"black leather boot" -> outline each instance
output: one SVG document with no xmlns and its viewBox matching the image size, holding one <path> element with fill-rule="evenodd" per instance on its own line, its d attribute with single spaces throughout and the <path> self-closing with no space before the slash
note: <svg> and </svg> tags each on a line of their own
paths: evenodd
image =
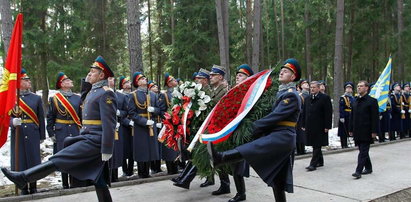
<svg viewBox="0 0 411 202">
<path fill-rule="evenodd" d="M 223 152 L 219 152 L 215 151 L 215 150 L 212 143 L 210 142 L 208 142 L 207 147 L 208 152 L 210 156 L 210 162 L 213 167 L 218 167 L 224 164 L 231 163 L 239 162 L 239 161 L 243 160 L 243 158 L 241 154 L 238 150 L 234 149 Z"/>
<path fill-rule="evenodd" d="M 108 187 L 103 188 L 99 188 L 95 187 L 98 199 L 99 202 L 112 202 L 112 200 L 110 192 L 108 188 Z"/>
<path fill-rule="evenodd" d="M 210 186 L 215 184 L 214 181 L 214 176 L 210 177 L 207 177 L 205 182 L 201 184 L 200 183 L 200 187 L 205 187 Z"/>
<path fill-rule="evenodd" d="M 26 184 L 21 190 L 20 196 L 21 195 L 26 195 L 30 194 L 28 190 L 28 184 Z"/>
<path fill-rule="evenodd" d="M 119 181 L 118 178 L 118 170 L 119 169 L 116 168 L 112 169 L 112 173 L 110 174 L 112 174 L 111 178 L 111 182 L 118 182 Z"/>
<path fill-rule="evenodd" d="M 187 189 L 189 189 L 190 185 L 192 181 L 196 175 L 197 171 L 197 167 L 196 166 L 192 166 L 186 174 L 177 182 L 173 184 L 175 186 Z"/>
<path fill-rule="evenodd" d="M 233 202 L 242 201 L 246 200 L 245 188 L 245 184 L 244 177 L 237 175 L 233 175 L 233 177 L 235 184 L 237 192 L 237 194 L 232 198 L 227 202 Z"/>
<path fill-rule="evenodd" d="M 15 183 L 18 188 L 22 189 L 28 184 L 26 183 L 34 182 L 45 177 L 56 170 L 56 168 L 52 161 L 47 161 L 47 162 L 37 165 L 24 171 L 18 172 L 10 171 L 5 168 L 1 168 L 2 171 L 6 177 L 14 183 Z"/>
<path fill-rule="evenodd" d="M 37 185 L 36 181 L 29 183 L 30 189 L 29 187 L 30 193 L 30 194 L 34 194 L 38 192 L 37 189 Z"/>
<path fill-rule="evenodd" d="M 220 186 L 218 190 L 212 192 L 212 195 L 218 195 L 230 193 L 230 183 L 229 179 L 228 174 L 224 173 L 220 173 L 219 175 L 220 179 Z"/>
<path fill-rule="evenodd" d="M 286 200 L 285 191 L 281 189 L 275 188 L 273 186 L 272 190 L 273 188 L 274 197 L 276 202 L 286 202 Z"/>
<path fill-rule="evenodd" d="M 69 189 L 69 178 L 68 173 L 61 173 L 62 181 L 63 190 L 64 189 Z"/>
<path fill-rule="evenodd" d="M 190 160 L 186 165 L 186 166 L 180 175 L 176 177 L 171 179 L 171 181 L 176 182 L 180 181 L 188 172 L 191 168 L 192 167 L 192 163 Z"/>
</svg>

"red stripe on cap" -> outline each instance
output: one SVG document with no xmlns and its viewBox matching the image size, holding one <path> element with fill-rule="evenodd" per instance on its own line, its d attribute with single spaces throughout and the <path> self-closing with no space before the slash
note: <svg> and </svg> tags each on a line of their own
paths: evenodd
<svg viewBox="0 0 411 202">
<path fill-rule="evenodd" d="M 243 68 L 239 69 L 238 73 L 239 72 L 246 74 L 248 76 L 250 76 L 250 72 L 246 69 Z"/>
<path fill-rule="evenodd" d="M 287 67 L 285 68 L 289 69 L 298 77 L 299 76 L 297 70 L 297 69 L 294 65 L 290 63 L 286 63 L 286 64 L 282 66 Z"/>
</svg>

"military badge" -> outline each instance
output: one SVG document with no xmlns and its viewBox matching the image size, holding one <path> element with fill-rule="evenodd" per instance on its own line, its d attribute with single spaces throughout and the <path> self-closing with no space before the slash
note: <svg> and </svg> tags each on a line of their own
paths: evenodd
<svg viewBox="0 0 411 202">
<path fill-rule="evenodd" d="M 290 99 L 288 98 L 283 100 L 284 104 L 288 104 Z"/>
<path fill-rule="evenodd" d="M 112 99 L 109 97 L 106 98 L 106 103 L 108 104 L 112 104 L 113 100 L 112 102 Z"/>
</svg>

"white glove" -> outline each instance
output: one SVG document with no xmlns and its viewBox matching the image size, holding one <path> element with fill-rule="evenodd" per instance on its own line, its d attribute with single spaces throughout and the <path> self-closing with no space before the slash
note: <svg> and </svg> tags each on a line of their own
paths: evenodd
<svg viewBox="0 0 411 202">
<path fill-rule="evenodd" d="M 116 125 L 116 130 L 118 130 L 120 126 L 120 123 L 117 122 Z"/>
<path fill-rule="evenodd" d="M 19 126 L 21 125 L 22 121 L 22 119 L 20 118 L 13 118 L 12 123 L 14 127 Z"/>
<path fill-rule="evenodd" d="M 345 119 L 344 118 L 340 118 L 340 122 L 343 123 L 345 122 Z"/>
<path fill-rule="evenodd" d="M 401 110 L 401 113 L 404 114 L 405 114 L 405 110 Z"/>
<path fill-rule="evenodd" d="M 53 136 L 51 137 L 50 138 L 53 143 L 56 143 L 56 138 L 57 137 Z"/>
<path fill-rule="evenodd" d="M 156 127 L 161 129 L 162 127 L 162 123 L 156 123 Z"/>
<path fill-rule="evenodd" d="M 131 120 L 130 119 L 129 126 L 134 127 L 134 122 L 135 121 Z"/>
<path fill-rule="evenodd" d="M 148 126 L 152 126 L 154 123 L 154 121 L 152 120 L 147 120 L 146 125 Z"/>
<path fill-rule="evenodd" d="M 117 109 L 116 113 L 117 114 L 115 115 L 120 117 L 121 113 L 120 110 Z"/>
<path fill-rule="evenodd" d="M 147 111 L 151 113 L 155 111 L 155 108 L 150 106 L 147 108 Z"/>
<path fill-rule="evenodd" d="M 112 154 L 106 154 L 102 153 L 102 161 L 108 161 L 112 156 Z"/>
</svg>

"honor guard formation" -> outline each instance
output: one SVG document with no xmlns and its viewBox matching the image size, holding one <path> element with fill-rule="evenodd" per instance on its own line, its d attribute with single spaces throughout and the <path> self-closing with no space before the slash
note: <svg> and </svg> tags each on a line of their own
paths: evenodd
<svg viewBox="0 0 411 202">
<path fill-rule="evenodd" d="M 165 121 L 174 107 L 175 90 L 186 84 L 166 72 L 163 76 L 164 87 L 150 80 L 141 72 L 133 72 L 131 78 L 115 75 L 103 57 L 98 56 L 89 68 L 89 72 L 81 84 L 81 92 L 77 93 L 72 92 L 73 82 L 64 72 L 58 73 L 55 86 L 57 93 L 48 99 L 49 107 L 45 115 L 41 97 L 31 92 L 31 82 L 28 71 L 21 70 L 18 106 L 12 110 L 10 123 L 11 137 L 11 169 L 2 168 L 2 173 L 20 189 L 22 195 L 37 193 L 36 181 L 56 171 L 61 172 L 62 189 L 66 189 L 94 185 L 98 201 L 112 201 L 109 189 L 111 183 L 126 180 L 135 174 L 140 178 L 149 178 L 152 174 L 165 172 L 169 175 L 180 174 L 172 180 L 174 186 L 189 189 L 190 184 L 197 174 L 199 167 L 194 163 L 196 156 L 187 151 L 191 139 L 179 138 L 174 145 L 177 150 L 160 141 L 163 130 L 168 130 Z M 229 202 L 246 200 L 245 177 L 250 177 L 250 168 L 254 169 L 263 182 L 272 187 L 275 201 L 286 201 L 285 192 L 293 193 L 293 179 L 294 155 L 305 155 L 307 146 L 312 147 L 312 158 L 305 170 L 312 172 L 325 165 L 322 149 L 330 144 L 328 135 L 332 127 L 333 118 L 338 120 L 338 133 L 342 149 L 357 146 L 359 150 L 357 167 L 353 167 L 352 178 L 357 179 L 373 172 L 369 152 L 370 144 L 411 137 L 411 106 L 410 83 L 393 83 L 385 111 L 380 112 L 377 100 L 368 95 L 373 85 L 365 81 L 344 83 L 344 93 L 339 99 L 339 117 L 333 117 L 332 104 L 325 81 L 300 79 L 302 68 L 296 59 L 291 58 L 284 61 L 278 74 L 271 75 L 271 79 L 278 81 L 278 91 L 267 115 L 257 120 L 253 120 L 252 126 L 253 140 L 224 151 L 216 149 L 216 144 L 208 142 L 204 154 L 208 156 L 211 165 L 210 170 L 215 170 L 218 176 L 219 183 L 215 181 L 214 175 L 207 177 L 201 187 L 219 184 L 218 188 L 209 195 L 231 194 L 229 174 L 233 177 L 236 190 Z M 192 75 L 192 80 L 211 98 L 210 105 L 214 106 L 234 87 L 245 82 L 256 74 L 249 65 L 243 64 L 236 67 L 235 84 L 231 87 L 225 79 L 226 67 L 215 65 L 200 69 Z M 40 145 L 46 137 L 46 132 L 54 144 L 54 154 L 46 161 L 41 162 Z M 230 165 L 230 169 L 218 169 L 225 165 Z M 15 136 L 18 128 L 19 135 Z M 198 131 L 190 131 L 194 134 Z"/>
</svg>

